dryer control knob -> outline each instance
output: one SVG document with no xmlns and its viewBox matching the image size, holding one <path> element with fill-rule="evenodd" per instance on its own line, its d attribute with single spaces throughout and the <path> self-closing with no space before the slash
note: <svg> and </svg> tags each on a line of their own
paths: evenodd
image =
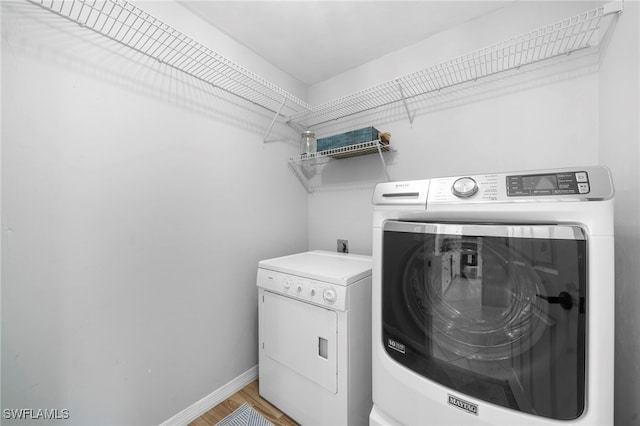
<svg viewBox="0 0 640 426">
<path fill-rule="evenodd" d="M 333 303 L 336 301 L 337 295 L 334 289 L 326 289 L 323 294 L 323 297 L 325 301 L 329 303 Z"/>
<path fill-rule="evenodd" d="M 475 194 L 478 190 L 478 186 L 476 182 L 473 178 L 469 177 L 461 177 L 454 182 L 452 186 L 452 193 L 456 196 L 460 198 L 466 198 L 471 196 Z"/>
<path fill-rule="evenodd" d="M 298 284 L 297 287 L 297 291 L 298 293 L 302 292 L 303 288 L 304 287 L 300 284 Z"/>
</svg>

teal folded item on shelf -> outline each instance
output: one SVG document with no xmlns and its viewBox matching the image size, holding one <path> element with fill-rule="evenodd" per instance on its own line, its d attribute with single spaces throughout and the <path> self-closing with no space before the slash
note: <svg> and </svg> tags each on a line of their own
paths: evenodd
<svg viewBox="0 0 640 426">
<path fill-rule="evenodd" d="M 323 151 L 353 145 L 366 142 L 374 141 L 379 138 L 379 131 L 373 127 L 368 127 L 332 136 L 317 139 L 317 151 Z"/>
</svg>

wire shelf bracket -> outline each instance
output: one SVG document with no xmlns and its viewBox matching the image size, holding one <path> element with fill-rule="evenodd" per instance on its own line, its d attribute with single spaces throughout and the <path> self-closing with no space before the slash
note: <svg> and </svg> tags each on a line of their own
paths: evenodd
<svg viewBox="0 0 640 426">
<path fill-rule="evenodd" d="M 415 116 L 415 111 L 413 115 L 411 113 L 408 106 L 407 100 L 404 94 L 401 83 L 398 83 L 398 88 L 408 119 L 411 125 L 413 124 L 413 120 Z"/>
<path fill-rule="evenodd" d="M 268 128 L 262 142 L 266 143 L 275 123 L 280 115 L 283 108 L 286 102 L 286 97 L 283 97 L 283 100 Z"/>
</svg>

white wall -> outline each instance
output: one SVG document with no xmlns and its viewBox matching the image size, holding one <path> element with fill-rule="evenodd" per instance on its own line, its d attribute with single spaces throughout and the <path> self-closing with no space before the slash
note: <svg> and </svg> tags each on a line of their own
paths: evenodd
<svg viewBox="0 0 640 426">
<path fill-rule="evenodd" d="M 306 193 L 288 168 L 286 158 L 297 153 L 297 134 L 285 126 L 277 126 L 267 145 L 261 139 L 272 117 L 269 113 L 220 100 L 208 87 L 25 2 L 2 2 L 2 408 L 68 409 L 71 418 L 58 424 L 157 425 L 257 365 L 257 306 L 255 280 L 257 260 L 307 249 Z M 198 22 L 173 3 L 147 4 L 170 15 L 179 28 L 183 16 L 191 31 L 199 31 Z M 257 72 L 274 73 L 273 69 L 229 42 L 227 48 L 250 61 L 244 65 Z M 298 84 L 292 80 L 286 89 L 295 92 Z"/>
<path fill-rule="evenodd" d="M 600 69 L 599 112 L 600 134 L 599 154 L 601 163 L 611 167 L 616 188 L 615 224 L 616 242 L 616 374 L 615 391 L 616 425 L 640 425 L 640 310 L 640 290 L 638 284 L 640 273 L 640 78 L 640 2 L 625 2 L 625 9 L 614 30 Z"/>
</svg>

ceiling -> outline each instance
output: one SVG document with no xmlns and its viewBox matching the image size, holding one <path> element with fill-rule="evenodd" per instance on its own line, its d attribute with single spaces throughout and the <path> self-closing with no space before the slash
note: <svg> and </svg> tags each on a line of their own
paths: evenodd
<svg viewBox="0 0 640 426">
<path fill-rule="evenodd" d="M 450 0 L 430 1 L 311 1 L 253 1 L 181 0 L 183 5 L 223 32 L 261 56 L 269 62 L 307 85 L 315 84 L 394 51 L 413 44 L 434 34 L 491 12 L 507 5 L 513 0 L 487 1 L 454 1 Z"/>
</svg>

